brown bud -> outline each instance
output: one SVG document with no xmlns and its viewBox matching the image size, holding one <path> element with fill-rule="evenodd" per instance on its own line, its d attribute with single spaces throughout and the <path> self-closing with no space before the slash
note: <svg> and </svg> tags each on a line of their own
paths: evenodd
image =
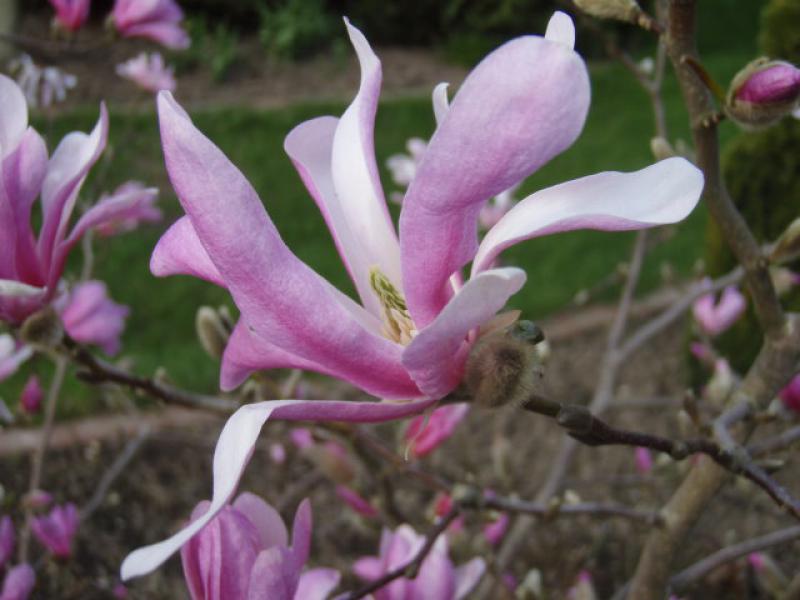
<svg viewBox="0 0 800 600">
<path fill-rule="evenodd" d="M 649 29 L 653 27 L 648 16 L 645 14 L 635 0 L 574 0 L 576 5 L 584 12 L 594 17 L 605 19 L 611 19 L 634 23 Z"/>
<path fill-rule="evenodd" d="M 676 152 L 666 138 L 659 136 L 652 138 L 650 142 L 650 148 L 656 160 L 664 160 L 664 159 L 676 156 Z"/>
<path fill-rule="evenodd" d="M 770 261 L 774 263 L 781 263 L 788 262 L 800 257 L 800 218 L 796 218 L 781 235 L 769 256 Z"/>
<path fill-rule="evenodd" d="M 762 57 L 751 62 L 736 75 L 731 83 L 726 99 L 725 110 L 729 117 L 746 129 L 757 129 L 770 126 L 794 110 L 800 97 L 800 69 L 785 61 L 775 61 Z"/>
<path fill-rule="evenodd" d="M 38 349 L 51 349 L 58 345 L 62 340 L 64 335 L 64 329 L 60 317 L 52 307 L 48 306 L 28 317 L 23 324 L 20 330 L 20 337 L 22 341 Z"/>
<path fill-rule="evenodd" d="M 219 312 L 208 306 L 202 306 L 197 310 L 195 323 L 197 336 L 203 349 L 213 358 L 219 358 L 223 355 L 230 333 L 230 329 L 226 326 L 225 315 L 221 315 Z"/>
<path fill-rule="evenodd" d="M 456 394 L 465 396 L 475 403 L 487 407 L 497 407 L 511 402 L 522 403 L 534 394 L 539 387 L 542 375 L 538 366 L 540 362 L 535 345 L 545 339 L 541 329 L 530 321 L 520 321 L 504 329 L 480 337 L 473 347 L 467 361 L 464 378 L 460 387 Z"/>
</svg>

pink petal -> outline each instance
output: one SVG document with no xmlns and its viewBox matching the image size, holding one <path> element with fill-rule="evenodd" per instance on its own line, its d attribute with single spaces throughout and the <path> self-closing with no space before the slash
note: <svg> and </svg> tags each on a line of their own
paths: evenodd
<svg viewBox="0 0 800 600">
<path fill-rule="evenodd" d="M 132 25 L 126 28 L 123 34 L 126 37 L 142 37 L 147 38 L 159 43 L 168 48 L 175 50 L 182 50 L 188 48 L 191 44 L 191 39 L 187 33 L 180 25 L 171 23 L 161 22 L 156 23 L 147 23 Z"/>
<path fill-rule="evenodd" d="M 452 290 L 448 283 L 450 276 L 472 259 L 477 248 L 477 217 L 483 202 L 522 179 L 572 144 L 582 128 L 589 107 L 589 82 L 585 65 L 577 54 L 563 45 L 540 37 L 529 36 L 510 41 L 487 56 L 469 75 L 454 98 L 449 110 L 434 134 L 404 201 L 400 222 L 400 232 L 404 290 L 411 315 L 420 329 L 431 322 L 448 301 Z"/>
<path fill-rule="evenodd" d="M 261 548 L 268 548 L 274 546 L 288 546 L 288 533 L 282 518 L 275 508 L 270 505 L 257 495 L 247 492 L 238 495 L 232 506 L 247 518 L 259 533 Z"/>
<path fill-rule="evenodd" d="M 473 262 L 472 273 L 478 273 L 489 267 L 504 249 L 521 241 L 553 233 L 583 229 L 619 231 L 647 228 L 679 221 L 687 216 L 697 203 L 703 188 L 702 172 L 683 158 L 669 158 L 632 173 L 606 172 L 581 178 L 539 191 L 519 202 L 489 231 L 480 246 Z"/>
<path fill-rule="evenodd" d="M 176 534 L 164 541 L 138 549 L 127 556 L 121 567 L 121 578 L 126 580 L 146 574 L 157 568 L 192 537 L 226 505 L 234 493 L 241 475 L 251 456 L 262 426 L 271 416 L 283 420 L 328 420 L 350 422 L 378 422 L 401 418 L 420 412 L 432 403 L 431 398 L 403 403 L 284 400 L 257 403 L 243 406 L 230 417 L 219 438 L 214 457 L 214 492 L 208 511 Z"/>
<path fill-rule="evenodd" d="M 437 126 L 443 121 L 449 109 L 448 90 L 449 85 L 450 84 L 443 82 L 436 85 L 432 94 L 433 107 L 435 119 Z"/>
<path fill-rule="evenodd" d="M 412 420 L 404 436 L 406 440 L 410 443 L 413 454 L 418 457 L 423 457 L 437 448 L 453 434 L 457 426 L 469 411 L 469 404 L 459 403 L 436 408 L 431 415 L 419 415 Z"/>
<path fill-rule="evenodd" d="M 353 312 L 357 307 L 296 257 L 283 242 L 255 192 L 244 177 L 213 144 L 194 127 L 188 117 L 167 91 L 159 93 L 159 109 L 163 146 L 170 178 L 202 244 L 224 279 L 242 315 L 242 319 L 253 334 L 291 354 L 336 372 L 338 376 L 376 395 L 413 396 L 415 388 L 399 361 L 402 347 L 366 329 Z"/>
<path fill-rule="evenodd" d="M 525 273 L 520 269 L 507 267 L 484 272 L 469 280 L 459 292 L 455 295 L 431 324 L 420 332 L 405 349 L 402 360 L 420 390 L 430 397 L 440 398 L 456 387 L 460 381 L 468 347 L 465 340 L 467 333 L 490 319 L 505 305 L 509 297 L 517 292 L 525 282 Z"/>
<path fill-rule="evenodd" d="M 259 553 L 250 576 L 246 600 L 293 600 L 297 586 L 297 582 L 293 576 L 300 576 L 292 572 L 291 561 L 287 549 L 280 547 L 273 547 Z M 227 600 L 226 597 L 219 600 Z"/>
<path fill-rule="evenodd" d="M 299 584 L 294 596 L 294 600 L 326 600 L 334 589 L 338 586 L 341 576 L 338 570 L 327 568 L 316 568 L 305 572 L 300 577 Z"/>
<path fill-rule="evenodd" d="M 159 240 L 151 256 L 150 265 L 151 272 L 158 277 L 180 274 L 191 275 L 205 280 L 225 288 L 225 282 L 214 264 L 209 257 L 195 231 L 189 216 L 184 216 L 175 221 Z"/>
<path fill-rule="evenodd" d="M 35 571 L 28 563 L 24 563 L 9 569 L 6 573 L 0 593 L 0 597 L 4 600 L 27 600 L 33 590 L 35 583 Z"/>
<path fill-rule="evenodd" d="M 485 561 L 481 558 L 475 558 L 467 563 L 456 568 L 456 591 L 454 596 L 454 600 L 460 600 L 467 597 L 481 579 L 486 569 Z"/>
<path fill-rule="evenodd" d="M 0 113 L 0 161 L 16 149 L 28 126 L 28 110 L 24 94 L 15 81 L 4 75 L 0 74 L 0 105 L 3 109 Z"/>
<path fill-rule="evenodd" d="M 63 138 L 51 157 L 42 186 L 41 199 L 43 214 L 43 223 L 39 238 L 39 251 L 46 268 L 49 270 L 48 285 L 53 286 L 61 275 L 60 270 L 54 270 L 50 268 L 56 246 L 64 238 L 74 205 L 81 186 L 92 165 L 96 162 L 105 146 L 108 132 L 108 116 L 105 104 L 101 104 L 100 117 L 94 129 L 89 135 L 79 132 L 72 132 Z"/>
<path fill-rule="evenodd" d="M 369 581 L 373 581 L 379 578 L 383 573 L 383 565 L 381 559 L 377 557 L 363 557 L 355 561 L 352 567 L 352 570 L 355 575 L 363 580 Z"/>
<path fill-rule="evenodd" d="M 575 28 L 572 19 L 565 13 L 560 11 L 556 11 L 549 20 L 545 35 L 545 39 L 562 44 L 571 49 L 575 47 Z"/>
<path fill-rule="evenodd" d="M 455 570 L 453 564 L 448 555 L 447 541 L 445 535 L 440 535 L 435 542 L 433 549 L 423 562 L 418 575 L 413 581 L 411 598 L 422 598 L 426 597 L 438 600 L 449 600 L 453 598 L 456 590 Z"/>
</svg>

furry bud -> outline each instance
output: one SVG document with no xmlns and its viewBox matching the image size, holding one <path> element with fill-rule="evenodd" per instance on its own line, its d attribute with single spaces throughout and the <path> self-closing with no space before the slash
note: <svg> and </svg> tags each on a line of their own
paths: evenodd
<svg viewBox="0 0 800 600">
<path fill-rule="evenodd" d="M 769 256 L 771 262 L 776 263 L 788 262 L 800 258 L 800 218 L 796 218 L 781 235 Z"/>
<path fill-rule="evenodd" d="M 20 337 L 24 343 L 28 344 L 38 349 L 49 349 L 54 347 L 62 341 L 64 334 L 64 330 L 63 325 L 59 316 L 53 308 L 48 306 L 27 318 L 23 324 L 20 331 Z"/>
<path fill-rule="evenodd" d="M 574 0 L 576 5 L 583 11 L 591 16 L 603 19 L 611 19 L 634 23 L 649 29 L 651 28 L 650 20 L 645 14 L 635 0 Z"/>
<path fill-rule="evenodd" d="M 759 58 L 749 64 L 736 75 L 730 86 L 726 100 L 726 114 L 746 129 L 756 129 L 770 126 L 782 118 L 792 113 L 800 99 L 800 69 L 785 61 L 773 61 L 766 58 Z"/>
<path fill-rule="evenodd" d="M 223 315 L 219 312 L 208 306 L 201 306 L 196 313 L 195 327 L 198 338 L 203 349 L 213 358 L 221 358 L 227 344 L 230 334 L 230 330 L 227 326 Z"/>
</svg>

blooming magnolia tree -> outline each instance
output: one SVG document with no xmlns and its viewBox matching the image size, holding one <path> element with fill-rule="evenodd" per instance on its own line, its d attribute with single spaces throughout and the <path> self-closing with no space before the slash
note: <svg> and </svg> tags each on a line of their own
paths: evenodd
<svg viewBox="0 0 800 600">
<path fill-rule="evenodd" d="M 800 503 L 760 459 L 784 448 L 800 438 L 798 428 L 787 425 L 800 405 L 800 321 L 780 304 L 777 267 L 797 258 L 800 240 L 797 222 L 769 247 L 759 247 L 731 201 L 719 172 L 718 129 L 725 116 L 747 127 L 776 126 L 799 105 L 800 71 L 785 61 L 758 61 L 745 68 L 715 107 L 715 85 L 695 52 L 694 1 L 664 0 L 650 16 L 631 0 L 582 0 L 576 3 L 591 16 L 624 20 L 659 37 L 659 56 L 645 68 L 611 45 L 650 95 L 655 113 L 654 163 L 638 171 L 594 173 L 525 195 L 519 192 L 522 181 L 576 142 L 591 104 L 587 65 L 576 51 L 574 21 L 562 11 L 553 15 L 544 34 L 511 39 L 484 58 L 451 96 L 445 83 L 432 90 L 436 126 L 428 141 L 409 139 L 409 155 L 389 158 L 393 179 L 401 186 L 399 223 L 393 222 L 380 178 L 373 137 L 382 76 L 380 60 L 361 31 L 344 20 L 362 74 L 357 92 L 341 116 L 321 116 L 296 125 L 283 147 L 324 219 L 356 292 L 354 299 L 325 280 L 287 246 L 252 185 L 171 94 L 176 82 L 160 55 L 141 55 L 119 66 L 116 72 L 155 93 L 165 167 L 184 213 L 154 247 L 149 268 L 155 276 L 189 275 L 228 290 L 239 317 L 205 307 L 196 316 L 202 347 L 220 359 L 220 395 L 202 395 L 132 372 L 97 355 L 115 355 L 129 309 L 112 301 L 105 283 L 92 279 L 91 237 L 121 234 L 160 217 L 155 190 L 131 181 L 91 205 L 78 204 L 82 185 L 105 147 L 109 120 L 104 105 L 92 133 L 68 133 L 49 158 L 44 140 L 27 122 L 32 95 L 12 79 L 0 75 L 0 321 L 0 379 L 9 378 L 36 353 L 51 358 L 56 368 L 47 392 L 34 376 L 23 387 L 18 414 L 33 415 L 44 409 L 40 447 L 34 457 L 29 491 L 20 494 L 21 521 L 0 518 L 0 568 L 6 573 L 0 599 L 25 599 L 35 587 L 38 564 L 30 559 L 30 536 L 62 564 L 74 557 L 76 533 L 103 497 L 80 509 L 73 502 L 54 506 L 41 478 L 63 379 L 71 363 L 88 384 L 118 384 L 166 401 L 228 416 L 213 454 L 211 499 L 200 502 L 177 533 L 131 552 L 120 565 L 123 582 L 146 576 L 179 552 L 189 595 L 196 600 L 356 598 L 449 600 L 470 597 L 542 597 L 534 571 L 515 574 L 509 565 L 535 516 L 583 515 L 644 521 L 649 528 L 640 557 L 619 597 L 650 599 L 681 592 L 716 565 L 799 537 Z M 526 272 L 502 260 L 505 249 L 530 239 L 579 229 L 639 231 L 591 404 L 548 396 L 540 381 L 547 376 L 545 331 L 505 304 L 526 284 Z M 292 430 L 291 442 L 321 473 L 354 519 L 382 526 L 373 548 L 346 573 L 330 567 L 311 567 L 312 512 L 309 500 L 299 501 L 290 534 L 276 507 L 237 487 L 260 438 L 271 436 L 266 421 L 307 421 L 317 426 Z M 549 477 L 531 502 L 427 469 L 418 460 L 437 451 L 470 412 L 491 421 L 499 408 L 511 406 L 524 419 L 546 419 L 566 435 Z M 611 403 L 620 366 L 658 333 L 692 310 L 692 352 L 706 371 L 704 389 L 684 400 L 683 413 L 697 433 L 673 437 L 657 436 L 649 423 L 636 430 L 617 427 L 602 414 Z M 683 287 L 655 317 L 624 335 L 647 246 L 646 229 L 682 222 L 703 198 L 741 265 L 718 280 L 704 279 Z M 658 476 L 658 455 L 692 464 L 663 509 L 647 511 L 606 502 L 584 502 L 561 492 L 575 445 L 631 447 L 631 465 L 642 479 Z M 746 479 L 786 512 L 787 528 L 674 574 L 673 561 L 705 506 L 730 477 Z M 188 45 L 180 9 L 170 0 L 117 0 L 109 19 L 122 37 L 142 36 L 174 49 Z M 366 492 L 385 463 L 403 468 L 436 496 L 426 530 L 419 533 L 392 509 L 397 482 L 385 477 L 383 504 Z M 695 161 L 677 155 L 669 141 L 659 90 L 667 60 L 675 69 L 691 120 Z M 751 307 L 765 335 L 761 352 L 747 373 L 734 373 L 714 341 Z M 301 370 L 340 380 L 368 394 L 373 400 L 306 397 Z M 90 3 L 52 0 L 59 29 L 72 34 L 86 22 Z M 452 559 L 450 545 L 470 528 L 469 513 L 487 515 L 468 557 Z M 402 455 L 363 424 L 404 420 Z M 253 379 L 270 369 L 293 369 L 288 379 L 269 396 Z M 765 416 L 780 424 L 776 436 L 751 445 L 749 439 Z M 82 242 L 85 260 L 79 279 L 66 272 L 68 254 Z M 576 598 L 594 594 L 591 573 L 581 572 L 568 594 Z M 272 438 L 269 454 L 276 467 L 288 459 L 283 442 Z M 111 471 L 111 480 L 123 469 L 137 447 L 133 444 Z M 765 557 L 753 555 L 753 568 L 768 569 Z M 31 218 L 38 202 L 42 218 Z"/>
</svg>

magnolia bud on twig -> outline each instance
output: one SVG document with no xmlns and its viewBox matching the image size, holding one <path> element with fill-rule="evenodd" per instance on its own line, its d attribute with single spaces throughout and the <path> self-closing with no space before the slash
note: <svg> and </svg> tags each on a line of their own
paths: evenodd
<svg viewBox="0 0 800 600">
<path fill-rule="evenodd" d="M 745 128 L 756 129 L 769 126 L 791 113 L 797 106 L 800 96 L 800 69 L 785 61 L 774 61 L 763 57 L 751 62 L 734 77 L 727 94 L 725 110 L 729 117 Z"/>
<path fill-rule="evenodd" d="M 38 349 L 52 349 L 60 343 L 64 335 L 63 325 L 59 316 L 53 308 L 48 306 L 28 317 L 23 324 L 20 331 L 20 336 L 22 341 Z"/>
<path fill-rule="evenodd" d="M 597 18 L 618 20 L 632 23 L 649 30 L 658 30 L 657 25 L 650 16 L 644 12 L 635 0 L 574 0 L 576 5 L 583 11 L 589 15 Z"/>
</svg>

